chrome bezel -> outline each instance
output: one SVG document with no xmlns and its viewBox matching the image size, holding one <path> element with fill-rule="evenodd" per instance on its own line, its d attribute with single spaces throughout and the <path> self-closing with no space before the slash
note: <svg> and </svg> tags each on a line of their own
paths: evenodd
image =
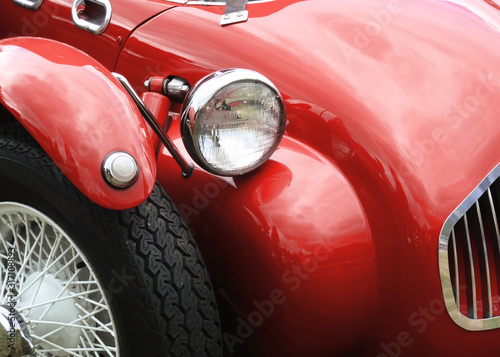
<svg viewBox="0 0 500 357">
<path fill-rule="evenodd" d="M 189 154 L 198 165 L 207 171 L 222 176 L 232 176 L 241 175 L 254 170 L 268 160 L 277 147 L 283 135 L 286 121 L 285 108 L 282 97 L 278 90 L 271 81 L 257 72 L 245 69 L 227 69 L 210 74 L 198 82 L 187 95 L 183 105 L 181 117 L 181 132 L 184 144 Z M 235 172 L 225 172 L 211 166 L 205 159 L 199 149 L 196 130 L 196 121 L 199 113 L 216 94 L 224 88 L 230 85 L 243 82 L 252 83 L 259 83 L 268 87 L 276 96 L 281 107 L 281 117 L 279 118 L 280 126 L 277 134 L 278 138 L 274 144 L 263 157 L 260 163 L 251 166 L 246 169 Z"/>
<path fill-rule="evenodd" d="M 457 307 L 451 281 L 449 266 L 448 245 L 453 227 L 479 199 L 495 181 L 500 175 L 500 164 L 497 165 L 450 215 L 445 222 L 441 230 L 439 238 L 439 251 L 438 255 L 440 276 L 444 300 L 447 311 L 454 322 L 461 327 L 469 331 L 480 331 L 494 329 L 500 327 L 500 317 L 495 317 L 480 319 L 472 319 L 462 314 Z"/>
<path fill-rule="evenodd" d="M 125 189 L 131 187 L 138 179 L 140 174 L 140 170 L 136 160 L 133 156 L 125 152 L 121 151 L 111 152 L 103 161 L 102 166 L 102 173 L 105 180 L 108 184 L 115 188 L 120 189 Z M 125 158 L 131 162 L 132 166 L 132 170 L 134 174 L 130 178 L 126 180 L 122 180 L 117 177 L 113 171 L 113 164 L 117 159 Z"/>
</svg>

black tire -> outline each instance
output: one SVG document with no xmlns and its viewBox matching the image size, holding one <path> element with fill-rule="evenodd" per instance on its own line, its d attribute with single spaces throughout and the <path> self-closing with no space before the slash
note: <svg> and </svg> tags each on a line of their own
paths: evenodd
<svg viewBox="0 0 500 357">
<path fill-rule="evenodd" d="M 100 349 L 116 347 L 117 351 L 98 352 L 100 356 L 218 356 L 222 354 L 220 326 L 214 294 L 207 271 L 195 242 L 180 214 L 162 188 L 157 185 L 149 198 L 136 208 L 123 211 L 107 210 L 91 202 L 78 191 L 23 128 L 17 124 L 0 127 L 0 280 L 5 281 L 10 253 L 15 257 L 16 278 L 23 281 L 14 281 L 15 287 L 12 291 L 17 308 L 27 321 L 39 356 L 72 355 L 58 346 L 54 352 L 47 350 L 62 341 L 59 346 L 75 348 L 75 355 L 86 355 L 74 345 L 78 339 L 81 347 Z M 52 292 L 53 285 L 63 292 L 50 297 L 56 301 L 47 314 L 41 313 L 26 301 L 34 301 L 35 307 L 41 303 L 37 290 Z M 71 316 L 76 312 L 81 320 L 72 323 L 78 327 L 58 329 Z M 41 328 L 44 324 L 57 331 L 42 340 L 38 335 L 47 331 Z M 63 256 L 49 269 L 39 267 L 57 256 Z M 37 257 L 28 249 L 35 244 L 40 244 L 40 252 Z M 0 291 L 0 305 L 7 305 L 7 292 Z M 49 320 L 54 324 L 29 322 L 33 319 Z M 62 295 L 71 305 L 60 305 Z M 28 285 L 42 284 L 40 289 Z M 57 241 L 58 232 L 65 236 Z M 98 310 L 101 312 L 82 319 Z M 25 294 L 28 299 L 15 294 Z M 37 241 L 37 235 L 45 239 Z M 55 310 L 66 311 L 62 315 Z M 76 259 L 68 265 L 66 261 Z M 67 335 L 60 331 L 70 331 Z"/>
</svg>

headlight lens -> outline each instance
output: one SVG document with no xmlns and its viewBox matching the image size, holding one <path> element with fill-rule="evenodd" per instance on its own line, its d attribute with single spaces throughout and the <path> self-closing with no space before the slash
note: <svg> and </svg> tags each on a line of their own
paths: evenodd
<svg viewBox="0 0 500 357">
<path fill-rule="evenodd" d="M 201 80 L 190 92 L 187 97 L 183 108 L 181 128 L 184 143 L 193 159 L 207 171 L 220 175 L 238 175 L 246 173 L 258 167 L 270 157 L 278 145 L 285 129 L 285 113 L 282 98 L 275 86 L 263 76 L 253 71 L 240 69 L 231 69 L 214 73 Z"/>
</svg>

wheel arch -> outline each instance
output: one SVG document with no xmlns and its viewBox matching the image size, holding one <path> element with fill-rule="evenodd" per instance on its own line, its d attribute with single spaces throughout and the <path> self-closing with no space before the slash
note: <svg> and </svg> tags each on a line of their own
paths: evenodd
<svg viewBox="0 0 500 357">
<path fill-rule="evenodd" d="M 0 67 L 8 70 L 0 71 L 0 126 L 13 120 L 18 121 L 38 143 L 61 170 L 84 195 L 101 206 L 112 209 L 124 209 L 134 207 L 146 199 L 154 187 L 156 176 L 155 151 L 145 123 L 134 103 L 111 73 L 94 59 L 77 49 L 55 41 L 37 38 L 15 38 L 0 41 Z M 125 151 L 132 155 L 138 163 L 140 174 L 136 183 L 128 189 L 118 190 L 107 184 L 101 173 L 102 161 L 113 151 Z"/>
</svg>

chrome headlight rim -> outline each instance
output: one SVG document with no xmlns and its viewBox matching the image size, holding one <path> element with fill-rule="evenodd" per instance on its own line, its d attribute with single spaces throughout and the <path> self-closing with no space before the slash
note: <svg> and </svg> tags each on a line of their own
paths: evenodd
<svg viewBox="0 0 500 357">
<path fill-rule="evenodd" d="M 285 131 L 286 117 L 284 101 L 278 89 L 268 78 L 257 72 L 246 69 L 232 68 L 211 73 L 199 81 L 190 91 L 187 95 L 183 105 L 181 116 L 181 133 L 185 147 L 192 158 L 200 167 L 209 172 L 221 176 L 236 176 L 243 175 L 255 170 L 267 161 L 272 155 L 278 146 Z M 243 84 L 241 83 L 263 85 L 273 93 L 279 106 L 279 112 L 278 125 L 275 142 L 255 164 L 242 168 L 237 168 L 233 170 L 221 170 L 211 165 L 205 158 L 199 146 L 197 138 L 197 128 L 196 123 L 198 116 L 205 108 L 211 99 L 226 88 L 236 84 Z"/>
</svg>

